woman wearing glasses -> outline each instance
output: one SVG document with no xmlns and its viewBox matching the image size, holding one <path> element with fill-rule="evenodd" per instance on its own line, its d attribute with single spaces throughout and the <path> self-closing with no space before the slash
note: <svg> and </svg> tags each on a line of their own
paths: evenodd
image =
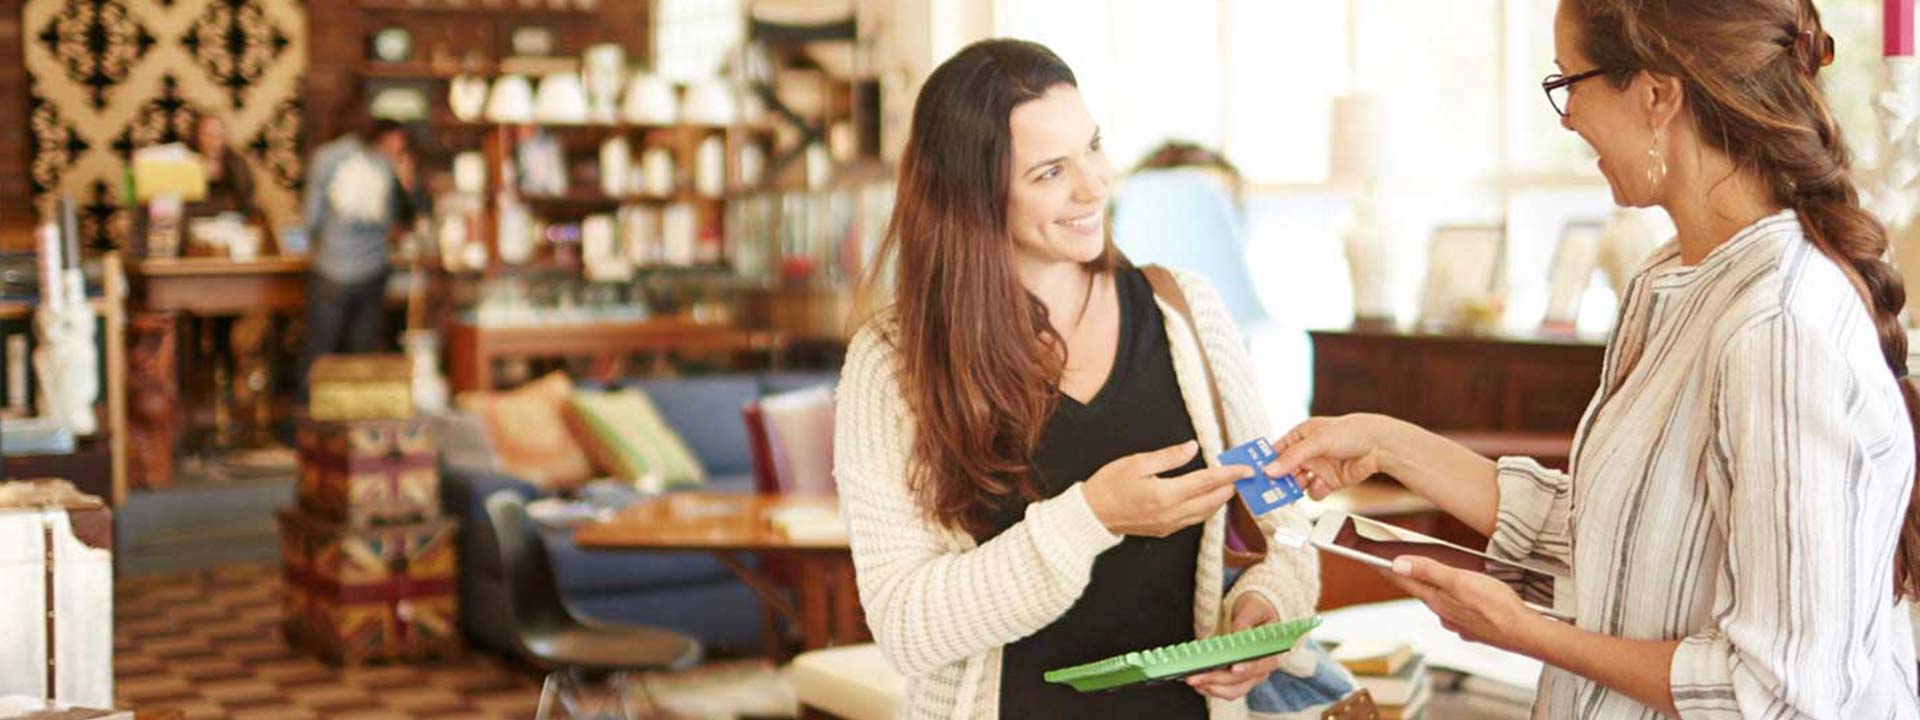
<svg viewBox="0 0 1920 720">
<path fill-rule="evenodd" d="M 1906 296 L 1899 276 L 1883 259 L 1887 233 L 1858 203 L 1848 153 L 1817 79 L 1833 47 L 1807 0 L 1561 0 L 1554 30 L 1558 66 L 1544 85 L 1565 126 L 1591 145 L 1618 204 L 1666 209 L 1679 231 L 1631 282 L 1607 353 L 1600 389 L 1581 422 L 1568 475 L 1516 457 L 1493 462 L 1407 423 L 1370 414 L 1310 420 L 1287 435 L 1272 474 L 1297 470 L 1317 497 L 1384 471 L 1490 537 L 1489 552 L 1509 559 L 1556 561 L 1570 566 L 1576 624 L 1562 624 L 1526 610 L 1509 586 L 1489 577 L 1403 557 L 1390 575 L 1463 636 L 1545 661 L 1535 716 L 1562 718 L 1773 716 L 1844 718 L 1919 718 L 1912 631 L 1902 600 L 1920 590 L 1920 521 L 1911 508 L 1915 480 L 1914 391 L 1906 384 L 1906 337 L 1896 317 Z"/>
</svg>

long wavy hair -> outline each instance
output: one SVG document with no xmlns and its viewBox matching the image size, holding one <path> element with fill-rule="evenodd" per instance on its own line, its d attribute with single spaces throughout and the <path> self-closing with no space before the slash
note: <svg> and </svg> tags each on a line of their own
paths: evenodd
<svg viewBox="0 0 1920 720">
<path fill-rule="evenodd" d="M 1616 87 L 1626 88 L 1636 71 L 1649 70 L 1678 78 L 1684 86 L 1691 114 L 1703 141 L 1761 179 L 1775 204 L 1795 210 L 1810 242 L 1847 272 L 1873 317 L 1887 367 L 1896 377 L 1911 423 L 1920 428 L 1920 400 L 1906 378 L 1907 336 L 1898 318 L 1907 298 L 1901 277 L 1884 258 L 1889 243 L 1884 226 L 1862 207 L 1851 174 L 1852 156 L 1828 105 L 1816 75 L 1830 59 L 1831 41 L 1811 0 L 1572 0 L 1584 52 L 1598 67 L 1619 68 L 1609 78 Z M 1896 596 L 1920 597 L 1920 495 L 1912 499 L 1901 527 L 1891 583 Z"/>
<path fill-rule="evenodd" d="M 969 45 L 933 71 L 918 94 L 898 176 L 895 209 L 862 294 L 872 297 L 890 280 L 897 334 L 890 338 L 900 357 L 901 384 L 915 425 L 910 480 L 932 521 L 973 533 L 985 530 L 984 511 L 997 499 L 1016 494 L 1031 500 L 1039 498 L 1031 457 L 1045 423 L 1057 404 L 1057 387 L 1065 366 L 1065 343 L 1050 323 L 1044 304 L 1021 284 L 1013 265 L 1014 244 L 1006 222 L 1012 145 L 1009 117 L 1014 108 L 1062 85 L 1078 87 L 1072 70 L 1046 47 L 1030 42 L 994 38 Z M 1105 252 L 1090 264 L 1094 272 L 1107 272 L 1122 262 L 1109 237 Z"/>
</svg>

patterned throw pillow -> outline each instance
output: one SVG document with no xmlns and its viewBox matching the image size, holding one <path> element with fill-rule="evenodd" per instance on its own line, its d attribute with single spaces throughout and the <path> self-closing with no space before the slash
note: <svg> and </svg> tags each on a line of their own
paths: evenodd
<svg viewBox="0 0 1920 720">
<path fill-rule="evenodd" d="M 573 385 L 564 374 L 554 373 L 510 391 L 495 393 L 467 393 L 460 396 L 457 403 L 461 409 L 478 417 L 503 469 L 546 490 L 568 489 L 579 486 L 592 477 L 593 465 L 566 421 L 565 407 Z"/>
<path fill-rule="evenodd" d="M 608 392 L 576 392 L 572 396 L 567 417 L 589 453 L 601 470 L 645 490 L 670 487 L 691 487 L 705 483 L 705 470 L 679 434 L 664 421 L 650 398 L 636 388 Z"/>
</svg>

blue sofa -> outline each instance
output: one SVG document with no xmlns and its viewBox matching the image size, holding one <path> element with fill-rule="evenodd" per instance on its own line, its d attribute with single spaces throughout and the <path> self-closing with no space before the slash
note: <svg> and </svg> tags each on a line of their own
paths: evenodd
<svg viewBox="0 0 1920 720">
<path fill-rule="evenodd" d="M 762 614 L 757 596 L 709 553 L 594 552 L 575 546 L 566 531 L 541 532 L 562 597 L 572 611 L 585 618 L 671 628 L 699 637 L 711 648 L 751 654 L 762 647 Z M 753 492 L 751 453 L 740 411 L 745 403 L 766 395 L 835 382 L 838 375 L 818 371 L 631 380 L 620 385 L 642 389 L 653 399 L 665 421 L 679 432 L 705 467 L 709 478 L 702 491 Z M 532 484 L 504 473 L 442 466 L 442 497 L 446 511 L 460 521 L 460 616 L 467 637 L 479 645 L 505 651 L 512 648 L 506 589 L 483 501 L 494 492 L 507 488 L 529 499 L 542 495 Z"/>
</svg>

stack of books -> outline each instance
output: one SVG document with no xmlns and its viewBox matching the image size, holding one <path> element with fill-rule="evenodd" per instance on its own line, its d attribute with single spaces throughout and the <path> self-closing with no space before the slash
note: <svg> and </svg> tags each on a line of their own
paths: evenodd
<svg viewBox="0 0 1920 720">
<path fill-rule="evenodd" d="M 1379 710 L 1382 720 L 1408 720 L 1421 717 L 1432 694 L 1432 680 L 1423 654 L 1415 653 L 1411 645 L 1401 642 L 1378 640 L 1356 640 L 1341 645 L 1332 650 L 1332 657 L 1353 673 L 1358 686 L 1368 691 Z"/>
</svg>

